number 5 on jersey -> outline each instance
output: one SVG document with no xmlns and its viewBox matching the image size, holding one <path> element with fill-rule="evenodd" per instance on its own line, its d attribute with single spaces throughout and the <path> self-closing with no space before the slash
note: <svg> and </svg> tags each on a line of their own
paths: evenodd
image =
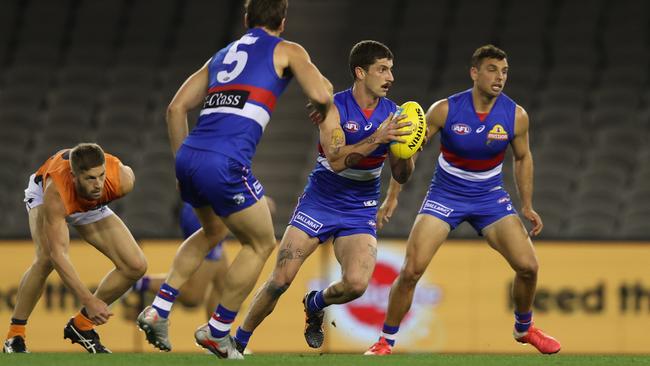
<svg viewBox="0 0 650 366">
<path fill-rule="evenodd" d="M 223 60 L 223 64 L 229 65 L 235 62 L 235 68 L 231 71 L 221 71 L 216 74 L 217 81 L 221 83 L 226 83 L 236 78 L 244 69 L 248 60 L 248 54 L 245 50 L 236 50 L 240 44 L 251 45 L 257 41 L 258 37 L 245 36 L 233 43 L 229 49 Z"/>
</svg>

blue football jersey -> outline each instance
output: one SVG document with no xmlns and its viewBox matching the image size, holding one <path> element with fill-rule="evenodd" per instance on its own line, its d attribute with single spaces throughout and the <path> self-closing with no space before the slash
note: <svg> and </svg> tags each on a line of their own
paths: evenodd
<svg viewBox="0 0 650 366">
<path fill-rule="evenodd" d="M 475 195 L 484 193 L 503 186 L 502 167 L 505 153 L 509 144 L 514 137 L 514 131 L 516 103 L 504 94 L 498 96 L 491 110 L 482 122 L 479 118 L 475 110 L 470 89 L 452 96 L 448 98 L 449 109 L 444 128 L 440 130 L 441 152 L 431 185 L 463 195 Z"/>
<path fill-rule="evenodd" d="M 310 174 L 305 191 L 309 197 L 323 204 L 341 209 L 350 208 L 348 209 L 376 207 L 380 192 L 380 176 L 388 151 L 388 144 L 384 144 L 377 147 L 372 153 L 365 157 L 356 165 L 337 173 L 332 170 L 325 155 L 320 147 L 315 168 Z M 339 112 L 340 123 L 345 135 L 347 145 L 355 144 L 371 136 L 386 118 L 397 109 L 396 103 L 386 98 L 381 98 L 370 116 L 366 117 L 361 108 L 353 97 L 352 90 L 350 89 L 335 94 L 334 102 Z"/>
<path fill-rule="evenodd" d="M 209 77 L 208 94 L 204 101 L 197 124 L 183 143 L 195 148 L 217 152 L 250 166 L 257 145 L 276 105 L 277 100 L 292 78 L 279 78 L 274 68 L 273 56 L 275 48 L 282 38 L 270 35 L 260 28 L 253 28 L 236 41 L 217 52 L 210 60 L 208 65 Z"/>
</svg>

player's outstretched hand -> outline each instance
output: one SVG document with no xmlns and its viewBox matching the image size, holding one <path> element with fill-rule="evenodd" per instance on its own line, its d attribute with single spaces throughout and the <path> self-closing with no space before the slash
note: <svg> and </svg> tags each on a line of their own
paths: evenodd
<svg viewBox="0 0 650 366">
<path fill-rule="evenodd" d="M 400 115 L 394 115 L 392 112 L 381 124 L 375 132 L 374 136 L 380 144 L 383 144 L 393 142 L 404 142 L 406 141 L 399 136 L 403 136 L 411 134 L 411 130 L 406 129 L 404 130 L 400 130 L 401 128 L 411 126 L 412 122 L 408 121 L 404 122 L 399 122 L 408 117 L 404 114 Z"/>
<path fill-rule="evenodd" d="M 110 310 L 107 304 L 103 301 L 94 296 L 86 303 L 84 305 L 88 314 L 88 317 L 94 324 L 99 325 L 104 324 L 108 321 L 110 317 L 114 315 Z"/>
<path fill-rule="evenodd" d="M 378 230 L 383 229 L 384 223 L 388 223 L 394 212 L 398 204 L 398 199 L 385 199 L 381 205 L 377 212 L 376 224 Z"/>
<path fill-rule="evenodd" d="M 522 208 L 522 214 L 533 226 L 529 233 L 530 236 L 533 237 L 537 235 L 542 231 L 543 227 L 543 223 L 541 218 L 538 213 L 532 209 Z"/>
</svg>

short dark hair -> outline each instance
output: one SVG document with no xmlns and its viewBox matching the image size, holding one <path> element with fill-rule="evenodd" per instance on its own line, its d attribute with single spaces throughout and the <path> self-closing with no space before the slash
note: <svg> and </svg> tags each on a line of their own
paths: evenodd
<svg viewBox="0 0 650 366">
<path fill-rule="evenodd" d="M 70 152 L 70 163 L 73 174 L 78 175 L 83 172 L 102 165 L 105 163 L 105 157 L 103 149 L 98 145 L 94 143 L 78 143 Z"/>
<path fill-rule="evenodd" d="M 244 7 L 247 15 L 247 28 L 264 27 L 274 31 L 279 29 L 282 23 L 282 20 L 286 17 L 288 5 L 288 0 L 246 0 Z"/>
<path fill-rule="evenodd" d="M 354 80 L 356 80 L 356 76 L 355 71 L 356 67 L 360 67 L 367 71 L 369 67 L 379 59 L 386 58 L 390 60 L 394 58 L 393 54 L 387 46 L 380 42 L 372 40 L 363 40 L 354 45 L 350 51 L 349 60 L 350 71 Z"/>
<path fill-rule="evenodd" d="M 498 60 L 502 60 L 507 58 L 506 52 L 499 48 L 491 44 L 487 44 L 476 49 L 472 56 L 471 61 L 471 67 L 479 68 L 484 58 L 493 58 Z"/>
</svg>

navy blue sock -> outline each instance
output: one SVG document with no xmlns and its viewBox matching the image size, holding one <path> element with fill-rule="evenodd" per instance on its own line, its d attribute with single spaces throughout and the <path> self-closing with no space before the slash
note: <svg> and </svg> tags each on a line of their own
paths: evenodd
<svg viewBox="0 0 650 366">
<path fill-rule="evenodd" d="M 156 310 L 160 316 L 164 318 L 168 318 L 170 312 L 173 304 L 176 298 L 179 294 L 179 290 L 176 289 L 170 286 L 165 282 L 161 287 L 152 305 Z"/>
<path fill-rule="evenodd" d="M 316 292 L 315 296 L 308 297 L 307 304 L 307 309 L 311 312 L 317 312 L 323 310 L 327 305 L 324 300 L 324 290 L 323 290 Z"/>
<path fill-rule="evenodd" d="M 382 332 L 381 337 L 385 338 L 387 342 L 391 347 L 394 346 L 395 342 L 395 336 L 399 329 L 399 326 L 391 326 L 384 323 L 382 330 Z"/>
<path fill-rule="evenodd" d="M 522 333 L 527 332 L 532 323 L 532 311 L 527 312 L 523 313 L 519 313 L 515 311 L 514 313 L 515 317 L 515 328 L 517 332 Z"/>
<path fill-rule="evenodd" d="M 230 333 L 231 326 L 238 312 L 227 309 L 220 304 L 219 304 L 216 309 L 208 323 L 212 336 L 216 338 L 222 338 Z"/>
<path fill-rule="evenodd" d="M 249 342 L 249 340 L 253 333 L 245 330 L 240 327 L 238 327 L 235 338 L 236 338 L 239 343 L 245 347 L 246 347 Z"/>
<path fill-rule="evenodd" d="M 23 325 L 23 326 L 27 324 L 27 319 L 23 319 L 11 318 L 11 325 Z"/>
</svg>

